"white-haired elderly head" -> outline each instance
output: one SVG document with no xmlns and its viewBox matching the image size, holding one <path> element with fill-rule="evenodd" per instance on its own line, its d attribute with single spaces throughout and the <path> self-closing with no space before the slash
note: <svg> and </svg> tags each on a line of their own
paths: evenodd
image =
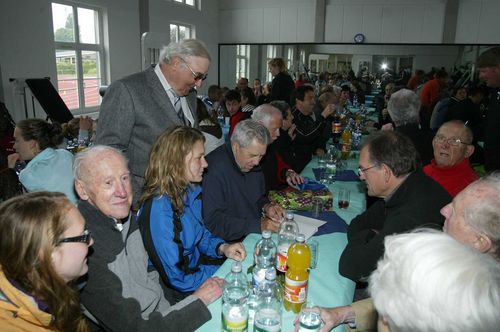
<svg viewBox="0 0 500 332">
<path fill-rule="evenodd" d="M 173 42 L 162 48 L 159 58 L 159 63 L 160 69 L 165 77 L 168 77 L 169 84 L 178 96 L 185 96 L 189 94 L 192 89 L 196 87 L 200 88 L 207 75 L 211 60 L 209 53 L 205 45 L 201 41 L 194 39 L 186 39 L 178 42 Z"/>
<path fill-rule="evenodd" d="M 443 230 L 459 241 L 481 252 L 488 253 L 500 261 L 500 173 L 496 172 L 479 179 L 472 183 L 458 194 L 451 203 L 441 209 L 441 214 L 446 218 Z"/>
<path fill-rule="evenodd" d="M 283 121 L 283 117 L 281 111 L 277 108 L 269 104 L 262 104 L 253 110 L 252 119 L 253 120 L 264 125 L 268 130 L 270 134 L 272 141 L 276 140 L 280 134 L 280 130 Z"/>
<path fill-rule="evenodd" d="M 235 128 L 231 137 L 231 147 L 236 162 L 243 173 L 249 172 L 260 163 L 260 161 L 265 154 L 267 149 L 267 145 L 272 141 L 268 130 L 264 125 L 250 119 L 248 119 L 238 123 Z"/>
<path fill-rule="evenodd" d="M 392 332 L 402 332 L 485 331 L 497 331 L 500 324 L 499 306 L 500 300 L 500 264 L 492 257 L 479 252 L 458 242 L 445 233 L 425 231 L 385 237 L 385 256 L 379 261 L 377 269 L 371 276 L 369 289 L 379 316 Z"/>
<path fill-rule="evenodd" d="M 387 107 L 389 113 L 392 119 L 396 126 L 400 126 L 419 123 L 419 116 L 420 102 L 419 98 L 414 91 L 406 89 L 401 89 L 390 96 Z"/>
<path fill-rule="evenodd" d="M 73 169 L 75 180 L 75 188 L 80 198 L 88 202 L 95 207 L 105 215 L 111 218 L 120 219 L 128 217 L 132 201 L 132 191 L 129 171 L 126 159 L 120 151 L 109 146 L 97 145 L 77 154 L 74 161 Z"/>
</svg>

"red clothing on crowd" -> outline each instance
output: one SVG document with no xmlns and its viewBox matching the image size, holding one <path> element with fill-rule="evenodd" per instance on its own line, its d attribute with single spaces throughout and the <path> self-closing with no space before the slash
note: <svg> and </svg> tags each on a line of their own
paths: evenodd
<svg viewBox="0 0 500 332">
<path fill-rule="evenodd" d="M 420 93 L 419 98 L 420 96 L 421 105 L 427 108 L 432 109 L 439 100 L 441 96 L 441 82 L 437 79 L 432 79 L 424 84 Z"/>
<path fill-rule="evenodd" d="M 246 113 L 241 111 L 241 109 L 235 113 L 235 114 L 230 117 L 230 126 L 229 137 L 231 137 L 234 129 L 237 124 L 241 121 L 246 119 L 249 118 L 249 117 L 251 113 Z"/>
<path fill-rule="evenodd" d="M 467 158 L 460 163 L 451 167 L 438 167 L 434 158 L 430 163 L 423 168 L 424 173 L 435 180 L 437 182 L 453 197 L 454 197 L 467 186 L 479 178 L 473 170 L 470 165 L 469 159 Z"/>
<path fill-rule="evenodd" d="M 414 75 L 409 79 L 409 80 L 407 84 L 407 88 L 411 90 L 415 91 L 420 84 L 421 78 L 420 76 Z"/>
</svg>

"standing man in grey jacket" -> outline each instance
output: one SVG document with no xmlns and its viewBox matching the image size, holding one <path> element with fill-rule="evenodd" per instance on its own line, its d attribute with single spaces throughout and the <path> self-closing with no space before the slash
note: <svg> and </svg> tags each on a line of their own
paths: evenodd
<svg viewBox="0 0 500 332">
<path fill-rule="evenodd" d="M 147 164 L 150 150 L 157 137 L 169 127 L 177 125 L 185 125 L 198 128 L 198 120 L 196 114 L 196 92 L 195 87 L 200 87 L 206 78 L 211 59 L 207 49 L 201 41 L 193 39 L 187 39 L 164 47 L 160 53 L 159 63 L 143 71 L 118 80 L 112 83 L 106 92 L 101 105 L 97 133 L 96 143 L 112 146 L 123 151 L 129 162 L 134 198 L 134 202 L 139 198 L 144 179 L 144 174 Z"/>
</svg>

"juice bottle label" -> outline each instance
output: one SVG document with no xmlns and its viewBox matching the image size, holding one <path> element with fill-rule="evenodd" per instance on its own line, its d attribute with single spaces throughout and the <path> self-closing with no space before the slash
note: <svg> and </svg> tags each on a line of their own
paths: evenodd
<svg viewBox="0 0 500 332">
<path fill-rule="evenodd" d="M 285 300 L 291 303 L 303 303 L 306 301 L 308 284 L 308 280 L 295 281 L 285 277 L 285 294 L 284 296 Z"/>
<path fill-rule="evenodd" d="M 289 246 L 290 245 L 279 245 L 277 249 L 278 253 L 277 254 L 277 267 L 276 265 L 277 270 L 281 271 L 282 272 L 286 272 L 287 268 L 287 257 Z"/>
<path fill-rule="evenodd" d="M 226 315 L 222 314 L 222 331 L 226 332 L 246 332 L 248 327 L 248 317 L 246 316 L 236 315 L 238 316 L 233 317 L 230 315 Z"/>
</svg>

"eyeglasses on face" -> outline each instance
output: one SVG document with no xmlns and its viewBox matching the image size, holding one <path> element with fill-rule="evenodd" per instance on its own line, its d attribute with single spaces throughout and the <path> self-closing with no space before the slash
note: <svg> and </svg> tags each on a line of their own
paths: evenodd
<svg viewBox="0 0 500 332">
<path fill-rule="evenodd" d="M 446 143 L 452 146 L 459 146 L 462 144 L 466 145 L 470 145 L 470 143 L 468 143 L 462 142 L 462 140 L 458 138 L 448 138 L 442 135 L 439 134 L 434 136 L 434 141 L 438 143 L 442 144 Z"/>
<path fill-rule="evenodd" d="M 358 170 L 358 176 L 361 176 L 361 174 L 365 174 L 365 172 L 373 168 L 379 166 L 377 165 L 374 165 L 364 168 L 359 167 Z"/>
<path fill-rule="evenodd" d="M 187 61 L 182 58 L 180 58 L 181 60 L 187 67 L 191 72 L 195 81 L 201 80 L 203 81 L 207 79 L 208 74 L 204 73 L 196 72 L 191 68 L 187 62 Z"/>
<path fill-rule="evenodd" d="M 59 240 L 57 244 L 75 242 L 90 244 L 91 238 L 91 232 L 87 229 L 85 229 L 82 235 L 73 237 L 64 238 L 60 240 Z"/>
</svg>

